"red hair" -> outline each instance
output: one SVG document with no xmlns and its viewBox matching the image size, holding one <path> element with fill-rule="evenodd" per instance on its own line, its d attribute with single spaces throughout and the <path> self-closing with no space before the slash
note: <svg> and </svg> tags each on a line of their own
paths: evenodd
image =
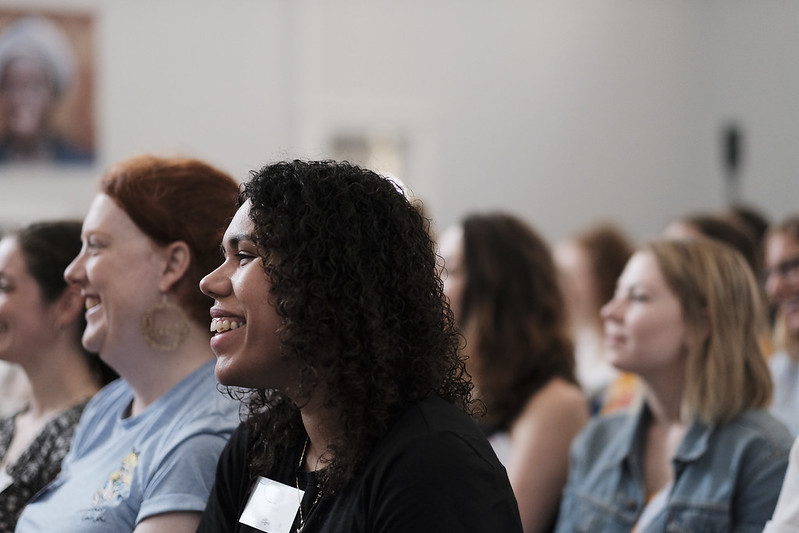
<svg viewBox="0 0 799 533">
<path fill-rule="evenodd" d="M 102 177 L 99 190 L 113 199 L 143 232 L 161 247 L 177 241 L 184 241 L 190 249 L 191 261 L 186 274 L 176 285 L 176 293 L 192 319 L 202 324 L 208 322 L 210 301 L 199 289 L 198 285 L 201 278 L 221 263 L 220 245 L 225 228 L 237 209 L 239 190 L 238 183 L 227 174 L 201 161 L 185 158 L 162 158 L 145 155 L 125 160 L 114 165 Z"/>
</svg>

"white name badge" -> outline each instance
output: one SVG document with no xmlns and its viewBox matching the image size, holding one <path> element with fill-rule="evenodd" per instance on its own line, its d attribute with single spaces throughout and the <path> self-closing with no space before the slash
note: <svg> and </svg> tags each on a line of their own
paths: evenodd
<svg viewBox="0 0 799 533">
<path fill-rule="evenodd" d="M 9 475 L 5 469 L 0 472 L 0 494 L 6 489 L 13 484 L 13 478 Z"/>
<path fill-rule="evenodd" d="M 267 533 L 289 533 L 300 505 L 304 491 L 295 488 L 264 477 L 260 476 L 240 518 L 239 522 Z"/>
</svg>

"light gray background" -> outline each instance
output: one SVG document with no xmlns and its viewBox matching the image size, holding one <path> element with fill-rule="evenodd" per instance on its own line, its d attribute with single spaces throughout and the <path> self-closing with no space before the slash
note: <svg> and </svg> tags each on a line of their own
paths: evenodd
<svg viewBox="0 0 799 533">
<path fill-rule="evenodd" d="M 249 171 L 277 158 L 330 156 L 330 137 L 343 132 L 391 131 L 405 139 L 403 180 L 425 204 L 439 230 L 473 210 L 504 209 L 522 216 L 553 241 L 599 219 L 615 219 L 638 238 L 660 231 L 671 218 L 695 209 L 721 209 L 725 200 L 720 143 L 721 127 L 733 120 L 746 134 L 741 197 L 776 218 L 799 209 L 799 7 L 797 0 L 533 0 L 514 2 L 503 0 L 46 0 L 1 2 L 0 7 L 94 12 L 95 16 L 98 162 L 90 167 L 66 170 L 45 166 L 0 168 L 0 225 L 8 226 L 37 219 L 84 215 L 93 194 L 96 178 L 111 162 L 143 152 L 200 157 L 244 179 Z"/>
</svg>

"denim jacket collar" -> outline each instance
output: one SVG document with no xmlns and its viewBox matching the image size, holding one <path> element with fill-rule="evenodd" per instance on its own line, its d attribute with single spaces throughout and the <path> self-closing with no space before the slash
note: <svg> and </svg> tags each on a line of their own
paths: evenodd
<svg viewBox="0 0 799 533">
<path fill-rule="evenodd" d="M 651 412 L 645 400 L 639 408 L 626 419 L 619 432 L 621 441 L 625 444 L 617 448 L 612 460 L 618 462 L 633 462 L 641 466 L 646 429 L 652 418 Z M 714 423 L 709 425 L 695 419 L 690 425 L 675 454 L 674 461 L 678 463 L 685 463 L 697 460 L 707 452 L 709 439 L 715 427 Z"/>
<path fill-rule="evenodd" d="M 681 443 L 678 448 L 674 458 L 674 462 L 681 462 L 685 463 L 698 460 L 708 451 L 708 445 L 711 435 L 715 429 L 716 424 L 706 424 L 697 419 L 694 419 L 687 431 Z"/>
</svg>

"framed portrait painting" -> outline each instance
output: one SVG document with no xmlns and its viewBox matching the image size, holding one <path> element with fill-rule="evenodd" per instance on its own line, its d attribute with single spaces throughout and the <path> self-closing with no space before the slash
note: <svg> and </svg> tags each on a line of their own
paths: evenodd
<svg viewBox="0 0 799 533">
<path fill-rule="evenodd" d="M 60 165 L 92 164 L 95 157 L 95 136 L 93 42 L 93 20 L 91 15 L 86 14 L 0 10 L 0 164 L 17 164 L 42 163 Z"/>
</svg>

